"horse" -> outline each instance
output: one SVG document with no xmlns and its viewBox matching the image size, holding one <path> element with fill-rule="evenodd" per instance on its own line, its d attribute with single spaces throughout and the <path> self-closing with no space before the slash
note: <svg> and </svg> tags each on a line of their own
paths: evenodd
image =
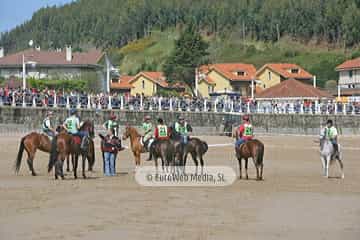
<svg viewBox="0 0 360 240">
<path fill-rule="evenodd" d="M 342 180 L 344 178 L 343 163 L 341 159 L 341 156 L 340 145 L 339 145 L 337 154 L 334 154 L 334 149 L 333 145 L 330 140 L 329 141 L 326 137 L 322 137 L 320 140 L 320 157 L 321 159 L 325 177 L 329 178 L 329 166 L 335 158 L 337 160 L 340 166 L 341 170 L 341 176 Z"/>
<path fill-rule="evenodd" d="M 238 147 L 235 147 L 235 153 L 237 158 L 239 162 L 239 170 L 240 172 L 239 179 L 242 179 L 242 159 L 244 159 L 245 163 L 246 179 L 248 179 L 248 159 L 252 157 L 256 170 L 256 179 L 258 180 L 262 180 L 263 178 L 263 163 L 264 151 L 264 147 L 263 143 L 256 139 L 252 140 L 249 140 L 242 144 Z"/>
<path fill-rule="evenodd" d="M 53 166 L 55 165 L 55 179 L 58 179 L 59 174 L 63 180 L 64 179 L 63 168 L 63 163 L 67 157 L 71 154 L 73 167 L 74 178 L 77 179 L 77 171 L 78 159 L 81 154 L 82 158 L 82 174 L 83 178 L 86 178 L 85 169 L 85 162 L 87 158 L 89 161 L 89 167 L 91 170 L 95 160 L 95 156 L 94 145 L 92 139 L 90 139 L 94 137 L 94 127 L 91 121 L 86 121 L 81 124 L 80 131 L 88 131 L 90 138 L 86 144 L 85 150 L 80 149 L 81 143 L 81 139 L 77 136 L 72 136 L 68 134 L 63 131 L 59 134 L 53 139 L 51 151 L 49 160 L 48 171 L 50 172 Z"/>
<path fill-rule="evenodd" d="M 145 153 L 146 151 L 145 147 L 141 144 L 141 136 L 134 127 L 128 126 L 126 126 L 122 139 L 125 140 L 128 138 L 130 138 L 130 143 L 131 149 L 133 153 L 135 160 L 135 166 L 136 164 L 135 170 L 140 166 L 141 154 L 141 153 Z"/>
<path fill-rule="evenodd" d="M 185 145 L 184 162 L 184 166 L 186 166 L 187 159 L 188 153 L 190 153 L 196 167 L 196 172 L 198 168 L 198 163 L 197 158 L 199 158 L 201 167 L 201 170 L 203 170 L 204 165 L 203 156 L 207 151 L 208 150 L 208 146 L 206 142 L 201 140 L 198 138 L 192 138 L 194 137 L 190 138 L 186 146 Z"/>
<path fill-rule="evenodd" d="M 31 172 L 32 176 L 36 176 L 37 175 L 34 169 L 33 164 L 35 154 L 38 149 L 46 153 L 50 153 L 51 149 L 51 143 L 49 138 L 47 135 L 38 133 L 37 132 L 33 132 L 28 134 L 21 139 L 19 148 L 17 156 L 15 163 L 15 173 L 18 174 L 21 165 L 22 157 L 24 150 L 26 151 L 28 156 L 27 161 L 29 169 Z"/>
<path fill-rule="evenodd" d="M 158 170 L 158 158 L 161 158 L 162 164 L 162 168 L 163 172 L 165 170 L 164 165 L 166 166 L 166 171 L 168 171 L 168 167 L 170 166 L 171 168 L 171 172 L 174 172 L 175 160 L 175 147 L 173 143 L 169 140 L 155 140 L 151 145 L 149 150 L 152 155 L 153 158 L 155 163 L 156 170 Z"/>
</svg>

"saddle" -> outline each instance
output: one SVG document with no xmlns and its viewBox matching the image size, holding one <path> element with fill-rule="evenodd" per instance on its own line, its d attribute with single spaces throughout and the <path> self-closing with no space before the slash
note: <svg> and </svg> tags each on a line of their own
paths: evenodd
<svg viewBox="0 0 360 240">
<path fill-rule="evenodd" d="M 72 136 L 72 140 L 74 144 L 79 145 L 80 145 L 82 140 L 81 140 L 80 136 Z"/>
</svg>

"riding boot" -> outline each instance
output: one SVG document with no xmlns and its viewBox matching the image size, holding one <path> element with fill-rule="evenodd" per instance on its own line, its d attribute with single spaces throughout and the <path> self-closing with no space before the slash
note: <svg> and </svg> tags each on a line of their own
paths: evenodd
<svg viewBox="0 0 360 240">
<path fill-rule="evenodd" d="M 333 156 L 331 157 L 336 157 L 338 154 L 338 144 L 337 143 L 333 143 L 334 151 Z"/>
</svg>

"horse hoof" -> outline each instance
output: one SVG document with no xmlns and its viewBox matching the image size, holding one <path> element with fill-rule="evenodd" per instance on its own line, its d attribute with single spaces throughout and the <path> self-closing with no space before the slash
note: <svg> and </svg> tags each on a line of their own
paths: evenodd
<svg viewBox="0 0 360 240">
<path fill-rule="evenodd" d="M 32 176 L 36 176 L 38 175 L 34 172 L 33 171 Z"/>
</svg>

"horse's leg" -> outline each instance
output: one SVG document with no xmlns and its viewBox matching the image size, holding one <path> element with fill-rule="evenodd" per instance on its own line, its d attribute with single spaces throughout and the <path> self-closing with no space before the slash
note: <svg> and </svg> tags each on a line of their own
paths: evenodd
<svg viewBox="0 0 360 240">
<path fill-rule="evenodd" d="M 204 164 L 203 157 L 203 155 L 202 154 L 199 154 L 200 163 L 201 167 L 201 171 L 203 175 Z"/>
<path fill-rule="evenodd" d="M 72 155 L 72 160 L 73 170 L 74 178 L 77 179 L 77 174 L 78 160 L 78 156 L 79 155 L 76 154 Z"/>
<path fill-rule="evenodd" d="M 191 152 L 191 154 L 193 161 L 195 165 L 195 173 L 197 176 L 198 172 L 198 164 L 197 157 L 195 152 Z"/>
<path fill-rule="evenodd" d="M 248 176 L 248 158 L 245 158 L 245 167 L 246 179 L 248 180 L 249 179 Z M 258 180 L 258 175 L 259 175 L 256 163 L 255 166 L 257 170 L 257 178 Z"/>
<path fill-rule="evenodd" d="M 82 175 L 85 180 L 86 178 L 85 170 L 86 166 L 86 156 L 82 154 Z"/>
<path fill-rule="evenodd" d="M 242 162 L 241 159 L 242 161 L 241 157 L 238 157 L 239 167 L 239 179 L 242 179 Z"/>
<path fill-rule="evenodd" d="M 33 165 L 33 161 L 35 157 L 36 149 L 30 149 L 29 152 L 26 148 L 27 154 L 28 152 L 28 157 L 27 161 L 29 169 L 31 172 L 32 176 L 36 176 L 37 174 L 35 172 Z"/>
<path fill-rule="evenodd" d="M 321 156 L 320 156 L 323 169 L 323 176 L 326 176 L 326 166 L 325 157 Z"/>
<path fill-rule="evenodd" d="M 263 164 L 262 164 L 259 166 L 260 170 L 260 180 L 263 180 Z"/>
<path fill-rule="evenodd" d="M 341 170 L 341 178 L 344 179 L 344 175 L 343 164 L 342 160 L 339 158 L 337 159 Z"/>
<path fill-rule="evenodd" d="M 63 181 L 65 179 L 64 174 L 63 167 L 66 157 L 67 156 L 63 156 L 63 157 L 60 162 L 60 165 L 61 177 Z"/>
<path fill-rule="evenodd" d="M 331 159 L 331 156 L 327 156 L 326 159 L 325 166 L 326 164 L 326 177 L 329 178 L 329 167 Z"/>
<path fill-rule="evenodd" d="M 70 162 L 69 157 L 70 159 L 70 153 L 66 158 L 66 166 L 67 164 L 66 171 L 69 172 L 70 172 L 70 165 L 69 167 L 70 163 L 69 160 Z"/>
</svg>

